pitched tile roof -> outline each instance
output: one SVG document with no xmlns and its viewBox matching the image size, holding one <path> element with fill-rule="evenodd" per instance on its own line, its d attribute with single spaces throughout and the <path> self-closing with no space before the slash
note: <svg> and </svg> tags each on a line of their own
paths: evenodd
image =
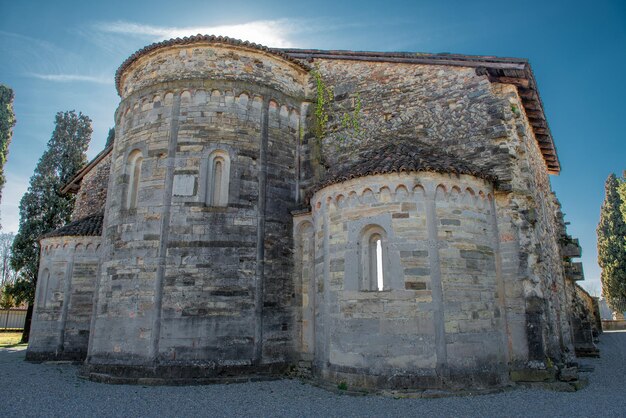
<svg viewBox="0 0 626 418">
<path fill-rule="evenodd" d="M 418 140 L 404 139 L 392 139 L 379 142 L 383 145 L 368 147 L 359 152 L 356 158 L 350 163 L 331 168 L 327 173 L 326 178 L 317 188 L 317 190 L 333 184 L 364 176 L 393 173 L 410 172 L 431 172 L 457 174 L 466 174 L 492 181 L 497 181 L 496 177 L 473 165 L 462 161 L 457 157 L 444 151 L 435 148 Z"/>
<path fill-rule="evenodd" d="M 102 234 L 103 213 L 96 213 L 74 221 L 62 227 L 41 236 L 40 239 L 65 236 L 98 236 Z"/>
</svg>

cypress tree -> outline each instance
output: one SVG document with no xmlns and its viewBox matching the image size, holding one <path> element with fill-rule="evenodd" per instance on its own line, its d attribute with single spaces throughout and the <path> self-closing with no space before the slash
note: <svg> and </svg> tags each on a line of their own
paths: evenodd
<svg viewBox="0 0 626 418">
<path fill-rule="evenodd" d="M 115 130 L 114 128 L 110 128 L 108 133 L 106 142 L 105 144 L 105 148 L 109 147 L 112 143 L 113 144 L 115 137 Z"/>
<path fill-rule="evenodd" d="M 613 173 L 607 179 L 605 185 L 605 199 L 601 208 L 600 221 L 597 228 L 598 244 L 598 262 L 602 269 L 601 278 L 604 295 L 609 305 L 614 311 L 623 312 L 626 308 L 626 222 L 621 211 L 623 204 L 619 191 L 621 183 Z"/>
<path fill-rule="evenodd" d="M 45 150 L 40 159 L 30 180 L 29 188 L 20 201 L 20 225 L 12 247 L 11 265 L 14 270 L 19 272 L 19 279 L 7 290 L 14 294 L 18 304 L 26 300 L 29 304 L 29 315 L 32 311 L 39 264 L 39 238 L 44 234 L 62 226 L 69 222 L 75 199 L 75 195 L 60 195 L 60 189 L 87 163 L 86 152 L 92 133 L 91 120 L 85 115 L 73 111 L 56 113 L 55 128 Z M 30 319 L 28 315 L 22 341 L 27 341 L 30 324 Z"/>
<path fill-rule="evenodd" d="M 14 92 L 8 87 L 0 84 L 0 201 L 2 197 L 2 190 L 6 180 L 4 173 L 4 166 L 7 160 L 8 150 L 12 136 L 12 130 L 16 122 L 13 108 Z"/>
<path fill-rule="evenodd" d="M 622 218 L 626 221 L 626 170 L 624 170 L 623 174 L 623 178 L 620 182 L 619 180 L 618 190 L 621 200 L 621 205 L 620 209 L 622 214 Z"/>
</svg>

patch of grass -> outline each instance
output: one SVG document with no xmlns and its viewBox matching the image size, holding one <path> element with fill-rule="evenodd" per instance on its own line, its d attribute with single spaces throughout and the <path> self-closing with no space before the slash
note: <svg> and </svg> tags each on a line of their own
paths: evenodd
<svg viewBox="0 0 626 418">
<path fill-rule="evenodd" d="M 342 390 L 347 390 L 348 387 L 346 382 L 343 381 L 339 383 L 337 387 L 338 389 L 344 391 Z"/>
<path fill-rule="evenodd" d="M 0 347 L 4 347 L 13 346 L 19 344 L 20 340 L 21 340 L 22 334 L 21 332 L 0 332 Z"/>
</svg>

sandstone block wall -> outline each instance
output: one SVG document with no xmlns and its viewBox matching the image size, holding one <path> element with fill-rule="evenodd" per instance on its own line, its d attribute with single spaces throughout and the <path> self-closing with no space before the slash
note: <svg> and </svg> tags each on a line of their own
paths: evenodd
<svg viewBox="0 0 626 418">
<path fill-rule="evenodd" d="M 324 141 L 326 152 L 324 158 L 331 164 L 340 164 L 345 156 L 339 138 L 347 133 L 342 127 L 340 117 L 344 112 L 353 112 L 359 96 L 361 102 L 360 125 L 364 139 L 374 146 L 379 141 L 395 138 L 414 138 L 441 148 L 498 176 L 503 185 L 512 179 L 510 167 L 515 157 L 515 150 L 507 142 L 506 122 L 513 117 L 508 100 L 495 93 L 487 77 L 477 75 L 475 68 L 380 62 L 367 62 L 316 58 L 313 65 L 317 66 L 325 82 L 334 92 L 334 109 L 337 114 L 329 124 L 332 133 Z M 354 145 L 348 137 L 348 146 Z"/>
<path fill-rule="evenodd" d="M 517 300 L 525 300 L 525 333 L 524 338 L 528 346 L 528 361 L 545 362 L 548 357 L 555 362 L 570 362 L 574 356 L 570 323 L 567 319 L 567 295 L 560 242 L 560 220 L 557 214 L 558 204 L 555 200 L 544 160 L 525 113 L 517 89 L 511 85 L 495 84 L 493 91 L 510 102 L 511 110 L 518 109 L 507 122 L 507 128 L 509 145 L 515 152 L 515 162 L 512 166 L 512 190 L 507 197 L 509 204 L 501 219 L 509 218 L 515 227 L 514 232 L 517 239 L 516 249 L 519 262 L 516 280 L 511 280 L 512 286 L 518 289 Z M 516 364 L 522 364 L 526 359 L 526 353 L 513 359 Z M 522 318 L 518 315 L 512 314 L 511 319 L 521 326 Z"/>
<path fill-rule="evenodd" d="M 599 313 L 598 299 L 591 296 L 575 282 L 567 281 L 568 293 L 569 298 L 568 317 L 572 330 L 573 345 L 576 355 L 580 357 L 595 357 L 599 355 L 599 351 L 595 343 L 598 341 L 599 335 L 602 331 L 602 325 Z"/>
<path fill-rule="evenodd" d="M 286 362 L 293 359 L 293 303 L 290 212 L 298 200 L 300 117 L 304 92 L 301 80 L 307 76 L 302 68 L 265 53 L 248 49 L 213 46 L 191 46 L 165 49 L 138 59 L 122 76 L 123 100 L 118 110 L 109 197 L 107 202 L 104 237 L 105 249 L 89 362 L 94 367 L 120 364 L 201 367 L 200 374 L 217 374 L 223 369 Z M 223 151 L 230 163 L 228 205 L 215 206 L 208 203 L 210 154 L 216 150 Z M 137 149 L 143 156 L 137 207 L 128 210 L 125 198 L 129 185 L 128 156 Z"/>
<path fill-rule="evenodd" d="M 525 367 L 529 361 L 542 364 L 548 357 L 560 361 L 568 361 L 573 352 L 570 327 L 566 312 L 567 308 L 563 269 L 558 240 L 558 221 L 554 215 L 555 207 L 546 165 L 515 86 L 491 82 L 474 68 L 355 61 L 327 58 L 315 58 L 314 62 L 326 83 L 335 92 L 334 116 L 329 125 L 331 134 L 323 140 L 321 161 L 330 165 L 341 164 L 350 159 L 351 152 L 357 147 L 376 146 L 376 142 L 396 138 L 415 138 L 446 150 L 498 176 L 496 199 L 498 245 L 502 254 L 501 268 L 504 285 L 499 295 L 506 307 L 511 362 L 517 367 Z M 353 139 L 350 130 L 342 127 L 341 114 L 354 112 L 358 98 L 361 102 L 359 139 Z"/>
<path fill-rule="evenodd" d="M 432 173 L 369 176 L 330 186 L 316 193 L 312 201 L 313 211 L 310 220 L 306 215 L 296 216 L 296 241 L 302 243 L 297 249 L 310 252 L 297 256 L 303 273 L 298 280 L 306 296 L 302 300 L 302 337 L 306 350 L 314 353 L 314 364 L 324 378 L 365 386 L 441 386 L 448 375 L 458 383 L 464 379 L 494 383 L 505 380 L 507 358 L 503 306 L 498 294 L 502 280 L 496 268 L 497 253 L 493 191 L 489 182 L 464 175 L 459 177 Z M 383 292 L 359 289 L 360 276 L 363 272 L 361 232 L 372 226 L 380 227 L 385 231 L 383 259 L 386 285 Z M 314 337 L 307 330 L 313 323 Z M 315 243 L 313 247 L 309 244 L 312 235 Z"/>
<path fill-rule="evenodd" d="M 272 53 L 251 47 L 239 46 L 228 43 L 222 45 L 218 43 L 206 44 L 201 43 L 195 44 L 173 46 L 156 50 L 140 57 L 126 68 L 120 76 L 119 91 L 120 95 L 125 98 L 145 88 L 176 80 L 205 80 L 218 79 L 265 86 L 292 96 L 302 95 L 302 85 L 306 83 L 308 75 L 300 66 Z"/>
<path fill-rule="evenodd" d="M 57 359 L 82 360 L 86 357 L 93 304 L 92 300 L 99 263 L 100 237 L 55 237 L 41 240 L 41 261 L 30 337 L 27 355 L 27 359 L 37 360 L 42 359 Z"/>
</svg>

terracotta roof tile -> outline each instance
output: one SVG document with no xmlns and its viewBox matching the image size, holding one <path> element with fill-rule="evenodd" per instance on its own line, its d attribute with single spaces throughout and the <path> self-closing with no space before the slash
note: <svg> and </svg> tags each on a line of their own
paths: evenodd
<svg viewBox="0 0 626 418">
<path fill-rule="evenodd" d="M 394 139 L 390 140 L 380 140 L 381 146 L 368 147 L 358 153 L 357 157 L 349 163 L 332 168 L 328 172 L 325 180 L 318 186 L 317 190 L 333 184 L 343 182 L 355 178 L 372 175 L 407 172 L 431 172 L 457 174 L 466 174 L 492 181 L 497 181 L 496 177 L 473 165 L 462 161 L 457 157 L 444 151 L 435 148 L 418 140 L 402 139 Z"/>
<path fill-rule="evenodd" d="M 72 222 L 62 227 L 43 235 L 40 239 L 65 236 L 98 236 L 102 234 L 103 213 L 96 213 Z"/>
</svg>

